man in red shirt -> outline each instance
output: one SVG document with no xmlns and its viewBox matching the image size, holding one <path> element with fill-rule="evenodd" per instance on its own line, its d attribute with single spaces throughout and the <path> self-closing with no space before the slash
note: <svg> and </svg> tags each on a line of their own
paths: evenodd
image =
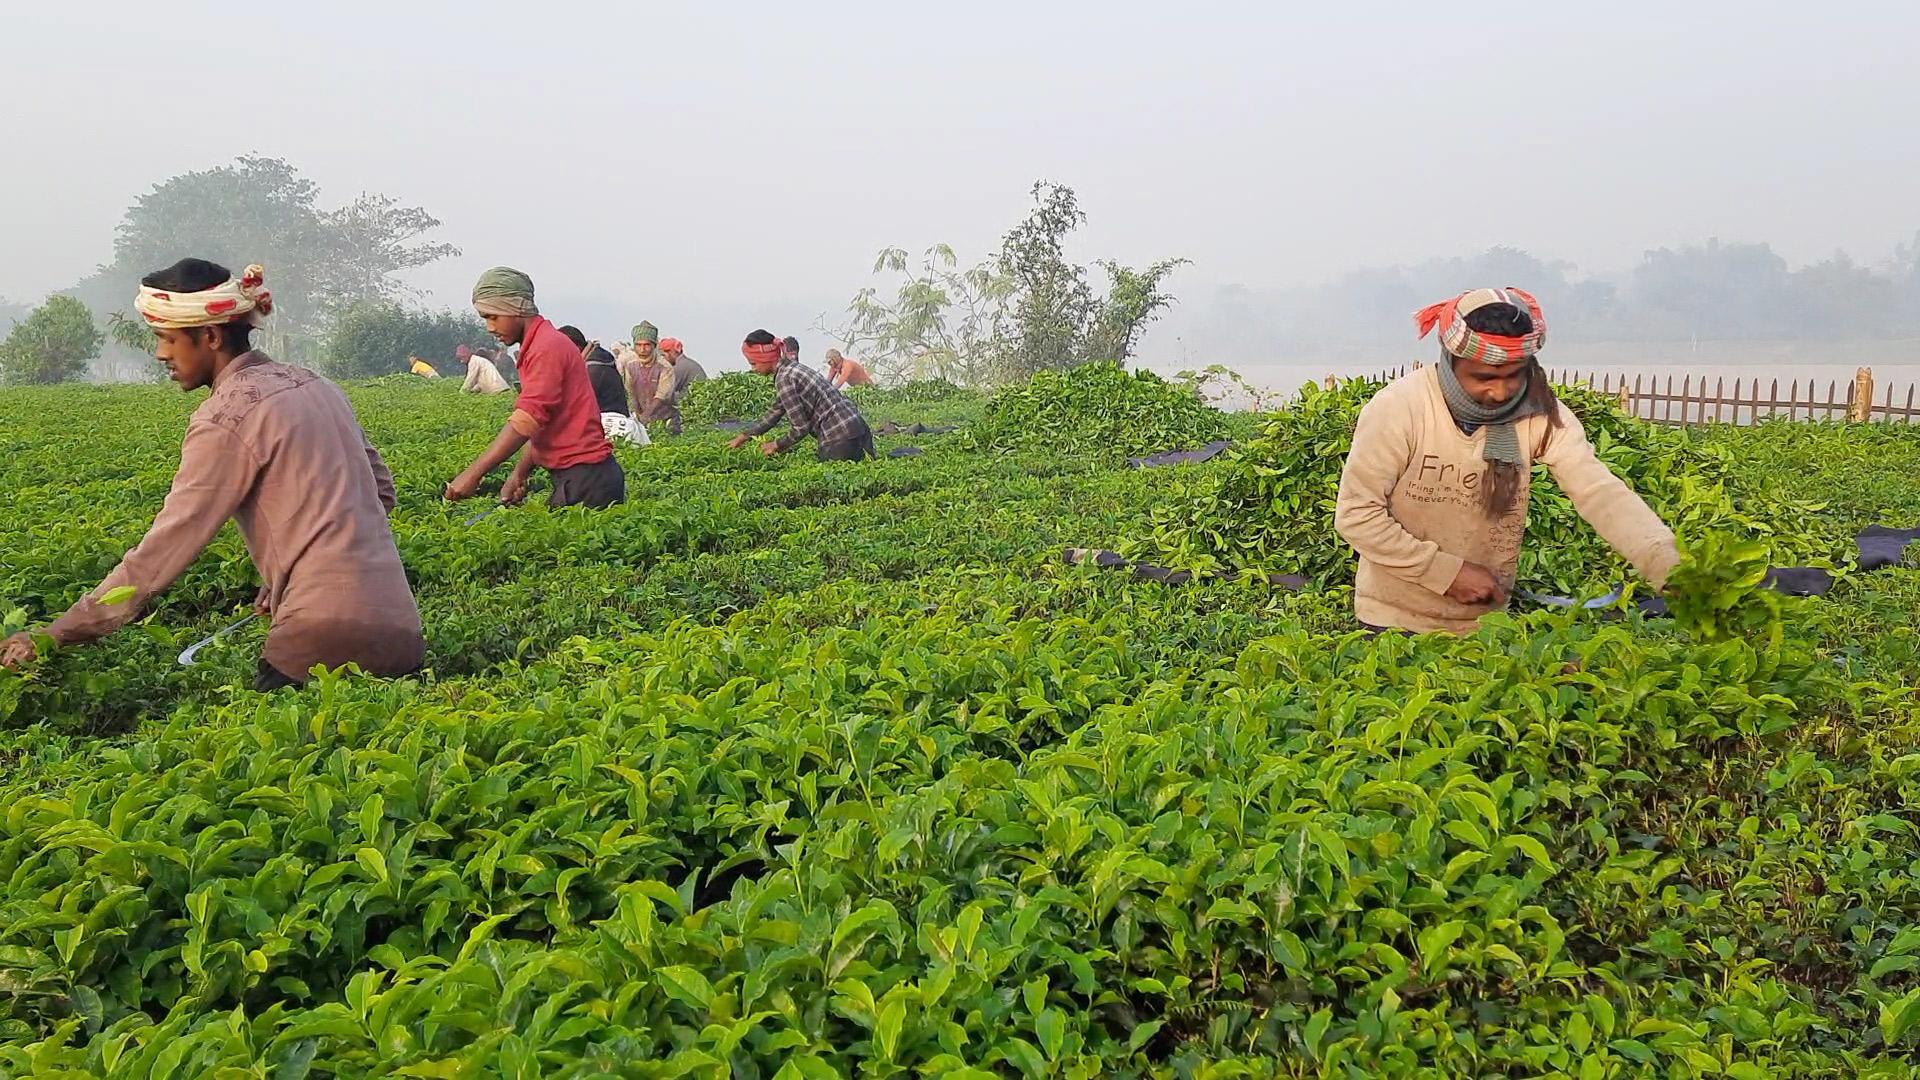
<svg viewBox="0 0 1920 1080">
<path fill-rule="evenodd" d="M 603 429 L 600 412 L 581 351 L 537 311 L 532 280 L 524 273 L 507 267 L 495 267 L 482 274 L 473 291 L 473 305 L 492 335 L 505 346 L 520 345 L 520 393 L 508 422 L 483 455 L 446 486 L 445 497 L 452 502 L 474 496 L 486 474 L 527 447 L 503 488 L 500 501 L 509 505 L 523 502 L 531 469 L 537 464 L 548 469 L 554 482 L 549 507 L 581 505 L 598 510 L 624 501 L 626 480 Z"/>
</svg>

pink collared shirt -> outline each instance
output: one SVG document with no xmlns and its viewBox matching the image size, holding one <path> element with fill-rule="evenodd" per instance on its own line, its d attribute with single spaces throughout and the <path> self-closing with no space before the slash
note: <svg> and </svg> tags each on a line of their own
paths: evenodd
<svg viewBox="0 0 1920 1080">
<path fill-rule="evenodd" d="M 194 562 L 229 518 L 234 521 L 261 576 L 272 617 L 263 658 L 288 676 L 303 677 L 316 663 L 336 667 L 352 662 L 377 675 L 403 674 L 421 666 L 425 649 L 420 618 L 386 517 L 396 503 L 392 475 L 359 426 L 352 407 L 339 388 L 313 372 L 250 352 L 231 361 L 189 421 L 173 486 L 149 531 L 104 580 L 48 628 L 56 639 L 73 642 L 99 639 L 130 622 Z M 125 585 L 137 590 L 128 602 L 103 606 L 97 599 Z"/>
</svg>

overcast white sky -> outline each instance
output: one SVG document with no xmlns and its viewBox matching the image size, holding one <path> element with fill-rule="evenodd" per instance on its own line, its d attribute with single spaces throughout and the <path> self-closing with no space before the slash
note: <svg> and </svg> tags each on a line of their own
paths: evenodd
<svg viewBox="0 0 1920 1080">
<path fill-rule="evenodd" d="M 1602 272 L 1629 267 L 1644 249 L 1718 237 L 1769 241 L 1796 265 L 1842 248 L 1871 263 L 1919 229 L 1920 3 L 1654 3 L 1562 4 L 1002 3 L 485 3 L 92 3 L 8 4 L 0 82 L 9 154 L 0 174 L 0 296 L 33 302 L 109 259 L 113 226 L 130 200 L 164 178 L 255 152 L 287 158 L 319 183 L 329 206 L 368 189 L 427 207 L 465 255 L 419 276 L 437 301 L 460 304 L 479 269 L 508 262 L 533 274 L 546 309 L 591 311 L 605 334 L 638 319 L 775 326 L 841 303 L 866 282 L 876 249 L 945 241 L 978 256 L 1026 209 L 1028 186 L 1042 176 L 1075 186 L 1091 219 L 1079 254 L 1138 262 L 1175 254 L 1195 261 L 1173 284 L 1190 297 L 1229 281 L 1258 287 L 1321 281 L 1345 269 L 1516 245 Z"/>
</svg>

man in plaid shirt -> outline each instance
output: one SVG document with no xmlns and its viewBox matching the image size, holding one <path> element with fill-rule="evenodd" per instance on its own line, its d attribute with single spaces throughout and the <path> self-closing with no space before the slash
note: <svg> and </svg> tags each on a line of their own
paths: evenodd
<svg viewBox="0 0 1920 1080">
<path fill-rule="evenodd" d="M 741 349 L 756 373 L 773 376 L 776 383 L 776 404 L 765 417 L 747 428 L 729 444 L 734 450 L 745 446 L 751 438 L 767 433 L 784 418 L 791 425 L 788 434 L 762 444 L 762 451 L 768 458 L 790 450 L 810 435 L 818 441 L 817 456 L 822 461 L 858 460 L 875 456 L 873 433 L 854 403 L 823 375 L 801 364 L 796 350 L 763 329 L 748 335 Z"/>
</svg>

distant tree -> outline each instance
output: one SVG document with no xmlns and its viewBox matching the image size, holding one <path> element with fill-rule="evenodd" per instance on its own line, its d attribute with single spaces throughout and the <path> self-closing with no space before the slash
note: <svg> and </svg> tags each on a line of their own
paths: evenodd
<svg viewBox="0 0 1920 1080">
<path fill-rule="evenodd" d="M 340 313 L 329 336 L 321 368 L 333 378 L 364 378 L 406 371 L 408 356 L 418 356 L 441 367 L 451 363 L 458 345 L 482 346 L 491 341 L 483 326 L 470 312 L 428 311 L 408 308 L 396 303 L 370 301 L 357 304 Z"/>
<path fill-rule="evenodd" d="M 850 321 L 836 329 L 818 324 L 816 328 L 838 339 L 881 380 L 939 377 L 960 384 L 979 384 L 989 379 L 995 350 L 994 323 L 1006 287 L 988 262 L 962 271 L 952 248 L 942 243 L 927 250 L 915 266 L 906 251 L 896 248 L 885 249 L 877 256 L 873 271 L 904 275 L 890 299 L 873 286 L 861 289 L 848 306 Z"/>
<path fill-rule="evenodd" d="M 983 263 L 962 271 L 950 246 L 930 247 L 916 267 L 902 248 L 881 251 L 874 271 L 904 275 L 890 299 L 874 286 L 861 290 L 849 305 L 850 323 L 838 328 L 819 326 L 889 374 L 940 377 L 973 386 L 1026 377 L 1044 369 L 1068 367 L 1096 360 L 1124 362 L 1131 358 L 1146 327 L 1175 301 L 1163 287 L 1168 276 L 1188 260 L 1166 259 L 1137 270 L 1106 259 L 1098 263 L 1109 279 L 1106 293 L 1097 295 L 1087 281 L 1087 269 L 1066 258 L 1066 239 L 1085 219 L 1072 188 L 1044 181 L 1033 185 L 1034 210 L 1003 237 L 1001 248 Z"/>
<path fill-rule="evenodd" d="M 1072 188 L 1041 180 L 1033 186 L 1034 209 L 1004 237 L 997 259 L 1000 274 L 1009 281 L 1009 294 L 1000 332 L 1006 348 L 1001 358 L 1009 377 L 1023 377 L 1043 369 L 1071 367 L 1085 360 L 1084 337 L 1095 304 L 1084 269 L 1065 258 L 1065 239 L 1086 220 Z"/>
<path fill-rule="evenodd" d="M 70 296 L 53 296 L 14 326 L 0 347 L 0 378 L 11 384 L 55 384 L 85 377 L 90 361 L 99 355 L 104 338 L 87 307 Z"/>
<path fill-rule="evenodd" d="M 263 263 L 276 301 L 276 316 L 261 344 L 272 353 L 297 356 L 312 351 L 324 339 L 333 319 L 352 304 L 370 301 L 396 302 L 411 293 L 396 276 L 459 253 L 454 246 L 421 239 L 440 223 L 422 208 L 403 206 L 385 195 L 365 194 L 341 208 L 320 207 L 318 186 L 285 160 L 247 155 L 227 165 L 172 177 L 136 199 L 115 231 L 114 258 L 74 291 L 102 305 L 123 305 L 142 275 L 189 255 L 217 260 L 237 272 L 250 262 Z"/>
<path fill-rule="evenodd" d="M 1649 251 L 1634 271 L 1628 297 L 1635 329 L 1640 335 L 1676 339 L 1778 339 L 1798 337 L 1804 328 L 1796 323 L 1793 281 L 1785 261 L 1765 243 L 1721 243 L 1715 238 L 1702 245 Z"/>
<path fill-rule="evenodd" d="M 418 238 L 442 224 L 422 208 L 403 206 L 387 195 L 363 194 L 343 208 L 321 212 L 322 239 L 328 257 L 320 261 L 317 274 L 319 298 L 324 311 L 334 312 L 349 304 L 375 300 L 398 301 L 414 294 L 394 276 L 461 253 L 453 244 L 420 242 Z"/>
<path fill-rule="evenodd" d="M 1515 285 L 1534 293 L 1544 308 L 1553 342 L 1872 340 L 1920 336 L 1920 234 L 1879 265 L 1867 266 L 1838 251 L 1830 258 L 1793 269 L 1766 244 L 1716 241 L 1648 251 L 1628 277 L 1614 279 L 1580 274 L 1575 266 L 1510 247 L 1494 247 L 1475 255 L 1434 259 L 1414 264 L 1355 269 L 1321 285 L 1260 289 L 1232 285 L 1217 290 L 1198 311 L 1184 312 L 1177 322 L 1182 341 L 1208 357 L 1239 362 L 1292 354 L 1302 359 L 1373 364 L 1385 356 L 1420 359 L 1438 351 L 1431 341 L 1415 344 L 1410 314 L 1419 307 L 1473 286 Z"/>
<path fill-rule="evenodd" d="M 114 312 L 109 317 L 106 333 L 108 340 L 136 352 L 152 354 L 157 346 L 157 335 L 144 319 L 137 316 L 129 316 L 123 312 Z"/>
<path fill-rule="evenodd" d="M 95 376 L 112 381 L 160 381 L 164 379 L 164 369 L 153 360 L 157 344 L 157 335 L 140 316 L 117 311 L 109 315 L 105 330 L 108 347 L 94 366 Z"/>
<path fill-rule="evenodd" d="M 1920 332 L 1920 232 L 1909 241 L 1896 246 L 1888 268 L 1890 280 L 1895 291 L 1902 333 L 1909 334 Z"/>
<path fill-rule="evenodd" d="M 1841 339 L 1891 336 L 1905 329 L 1897 286 L 1892 278 L 1875 274 L 1870 268 L 1857 264 L 1843 251 L 1837 251 L 1831 258 L 1793 271 L 1790 282 L 1795 302 L 1794 317 L 1800 333 Z"/>
<path fill-rule="evenodd" d="M 1174 302 L 1174 296 L 1161 290 L 1161 283 L 1177 268 L 1188 263 L 1185 258 L 1162 259 L 1142 270 L 1134 270 L 1107 259 L 1097 263 L 1109 275 L 1108 295 L 1094 303 L 1089 313 L 1083 355 L 1088 360 L 1108 359 L 1122 362 L 1133 355 L 1147 326 Z"/>
</svg>

